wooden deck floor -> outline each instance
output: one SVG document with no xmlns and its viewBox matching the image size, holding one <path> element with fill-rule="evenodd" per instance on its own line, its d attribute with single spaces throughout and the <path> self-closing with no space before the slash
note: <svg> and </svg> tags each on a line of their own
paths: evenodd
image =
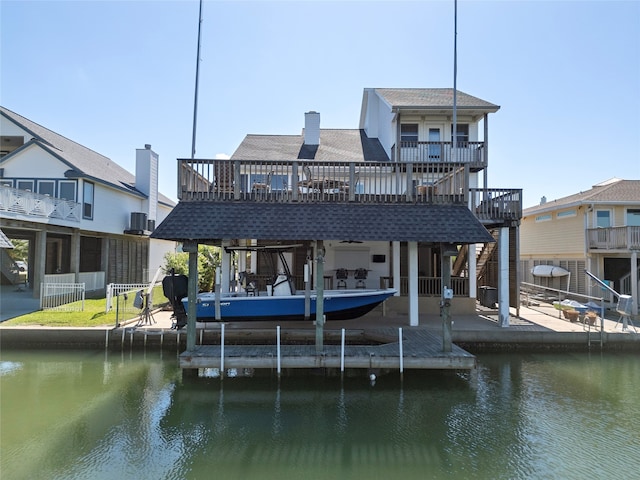
<svg viewBox="0 0 640 480">
<path fill-rule="evenodd" d="M 322 368 L 351 369 L 401 369 L 399 330 L 392 328 L 381 328 L 367 331 L 364 336 L 371 344 L 361 345 L 345 345 L 343 361 L 341 344 L 325 344 L 322 352 L 317 354 L 312 331 L 308 333 L 311 344 L 281 344 L 280 349 L 280 369 Z M 442 352 L 442 338 L 420 327 L 407 327 L 402 330 L 402 369 L 459 369 L 466 370 L 475 368 L 476 360 L 474 356 L 454 344 L 451 352 Z M 221 345 L 197 345 L 193 351 L 186 351 L 180 354 L 179 359 L 180 367 L 184 369 L 209 368 L 231 368 L 278 369 L 278 358 L 277 345 L 224 345 L 224 359 L 221 358 Z"/>
</svg>

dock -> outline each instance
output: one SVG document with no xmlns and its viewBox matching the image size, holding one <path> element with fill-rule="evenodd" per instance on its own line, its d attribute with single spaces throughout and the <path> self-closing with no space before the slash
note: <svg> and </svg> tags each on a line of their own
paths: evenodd
<svg viewBox="0 0 640 480">
<path fill-rule="evenodd" d="M 416 327 L 405 328 L 379 328 L 356 332 L 358 344 L 354 344 L 354 331 L 350 332 L 350 338 L 346 340 L 346 333 L 337 343 L 335 331 L 326 338 L 334 338 L 332 344 L 327 344 L 318 352 L 309 331 L 304 331 L 284 332 L 283 336 L 290 342 L 295 338 L 295 344 L 270 344 L 196 345 L 195 350 L 182 352 L 179 356 L 180 368 L 187 369 L 212 368 L 223 370 L 228 368 L 245 369 L 269 369 L 279 372 L 284 369 L 313 369 L 317 368 L 350 369 L 365 369 L 396 370 L 401 372 L 405 369 L 430 369 L 467 370 L 475 368 L 476 364 L 475 356 L 454 344 L 451 352 L 442 352 L 443 338 L 424 328 Z M 275 337 L 273 330 L 270 337 Z"/>
</svg>

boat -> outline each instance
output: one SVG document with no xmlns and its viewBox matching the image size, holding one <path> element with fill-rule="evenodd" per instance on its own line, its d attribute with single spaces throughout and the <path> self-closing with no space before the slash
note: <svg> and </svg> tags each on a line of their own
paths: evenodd
<svg viewBox="0 0 640 480">
<path fill-rule="evenodd" d="M 267 286 L 267 291 L 259 291 L 250 283 L 244 286 L 240 291 L 220 293 L 220 321 L 296 321 L 305 320 L 305 306 L 307 293 L 304 291 L 296 292 L 293 283 L 289 268 L 283 253 L 300 245 L 276 246 L 225 247 L 225 251 L 247 251 L 271 254 L 270 264 L 281 269 L 274 277 L 273 282 Z M 390 297 L 398 292 L 394 289 L 367 289 L 357 288 L 350 289 L 324 290 L 322 295 L 323 301 L 323 314 L 327 320 L 347 320 L 357 318 L 369 312 Z M 206 292 L 196 295 L 196 321 L 216 321 L 216 292 Z M 309 290 L 309 320 L 315 320 L 318 295 L 317 290 Z M 188 298 L 184 297 L 180 300 L 185 310 L 188 311 Z M 273 255 L 278 255 L 279 263 L 272 259 Z M 247 282 L 243 279 L 242 284 Z"/>
<path fill-rule="evenodd" d="M 547 277 L 552 278 L 566 276 L 570 274 L 570 272 L 563 268 L 558 266 L 552 265 L 535 265 L 531 270 L 532 275 L 539 277 Z"/>
</svg>

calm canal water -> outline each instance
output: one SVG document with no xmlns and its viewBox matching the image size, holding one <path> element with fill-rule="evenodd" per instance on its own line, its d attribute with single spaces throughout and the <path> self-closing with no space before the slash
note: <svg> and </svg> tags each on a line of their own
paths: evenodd
<svg viewBox="0 0 640 480">
<path fill-rule="evenodd" d="M 636 354 L 480 355 L 478 370 L 468 374 L 440 373 L 406 373 L 402 382 L 397 374 L 380 376 L 372 386 L 365 374 L 345 379 L 316 376 L 276 377 L 182 379 L 175 357 L 157 352 L 144 354 L 89 352 L 2 351 L 0 358 L 1 434 L 0 445 L 0 478 L 5 479 L 350 479 L 433 478 L 526 479 L 640 478 L 640 357 Z"/>
</svg>

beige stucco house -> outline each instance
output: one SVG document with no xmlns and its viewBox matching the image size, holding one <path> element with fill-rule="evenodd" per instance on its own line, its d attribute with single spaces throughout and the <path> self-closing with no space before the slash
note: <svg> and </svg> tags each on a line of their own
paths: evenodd
<svg viewBox="0 0 640 480">
<path fill-rule="evenodd" d="M 619 293 L 633 296 L 636 310 L 638 303 L 638 282 L 640 278 L 640 269 L 638 265 L 638 253 L 640 249 L 640 180 L 623 180 L 615 178 L 595 185 L 589 190 L 551 201 L 542 201 L 539 205 L 524 209 L 520 232 L 520 256 L 522 281 L 564 289 L 568 288 L 566 278 L 547 278 L 533 277 L 532 268 L 537 265 L 557 265 L 569 271 L 568 289 L 572 292 L 588 295 L 611 297 L 607 292 L 583 272 L 588 270 L 599 278 L 607 281 L 613 289 Z M 609 298 L 612 302 L 618 299 Z"/>
</svg>

